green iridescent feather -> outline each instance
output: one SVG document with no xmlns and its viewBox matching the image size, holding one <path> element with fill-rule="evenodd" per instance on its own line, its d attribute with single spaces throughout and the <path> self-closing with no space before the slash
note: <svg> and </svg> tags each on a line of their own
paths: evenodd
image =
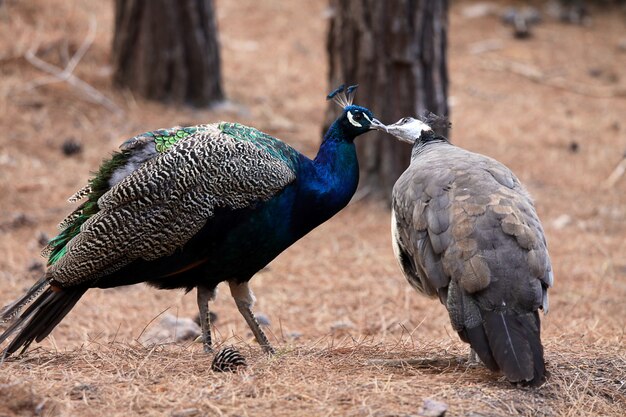
<svg viewBox="0 0 626 417">
<path fill-rule="evenodd" d="M 104 161 L 95 175 L 89 180 L 90 192 L 87 197 L 87 201 L 80 205 L 74 212 L 79 214 L 63 231 L 49 242 L 51 250 L 48 260 L 48 265 L 51 265 L 58 261 L 66 252 L 66 245 L 72 238 L 78 234 L 83 223 L 90 217 L 99 211 L 97 201 L 103 194 L 109 190 L 109 179 L 114 171 L 126 163 L 131 154 L 128 150 L 120 152 L 115 152 L 110 159 Z"/>
<path fill-rule="evenodd" d="M 222 132 L 238 140 L 250 142 L 269 153 L 273 156 L 281 160 L 291 159 L 296 157 L 295 151 L 285 143 L 257 129 L 236 123 L 222 122 L 217 126 Z"/>
<path fill-rule="evenodd" d="M 174 144 L 181 139 L 189 136 L 195 132 L 194 128 L 183 128 L 179 129 L 163 129 L 147 133 L 154 137 L 157 152 L 162 153 L 166 151 Z"/>
<path fill-rule="evenodd" d="M 115 152 L 110 159 L 104 161 L 97 172 L 89 181 L 90 191 L 87 197 L 87 201 L 80 205 L 73 213 L 77 215 L 58 235 L 49 242 L 50 253 L 48 259 L 48 265 L 55 264 L 66 252 L 68 242 L 80 232 L 80 228 L 86 220 L 99 211 L 97 200 L 110 189 L 109 181 L 114 171 L 125 165 L 132 154 L 132 150 L 125 150 L 120 152 Z M 165 152 L 176 142 L 197 132 L 201 126 L 180 128 L 161 129 L 137 135 L 124 143 L 141 140 L 154 140 L 156 151 L 160 153 Z"/>
</svg>

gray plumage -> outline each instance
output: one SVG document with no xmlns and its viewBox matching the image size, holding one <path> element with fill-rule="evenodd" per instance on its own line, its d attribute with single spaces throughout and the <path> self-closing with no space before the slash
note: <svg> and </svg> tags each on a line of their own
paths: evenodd
<svg viewBox="0 0 626 417">
<path fill-rule="evenodd" d="M 448 310 L 452 326 L 492 370 L 501 369 L 510 380 L 540 383 L 544 375 L 543 351 L 540 341 L 538 309 L 548 310 L 547 288 L 553 284 L 553 275 L 543 230 L 532 201 L 516 176 L 505 166 L 491 158 L 459 148 L 436 136 L 428 126 L 414 119 L 388 126 L 389 132 L 406 141 L 415 140 L 410 166 L 394 185 L 392 227 L 394 251 L 409 282 L 416 290 L 428 296 L 437 296 Z"/>
</svg>

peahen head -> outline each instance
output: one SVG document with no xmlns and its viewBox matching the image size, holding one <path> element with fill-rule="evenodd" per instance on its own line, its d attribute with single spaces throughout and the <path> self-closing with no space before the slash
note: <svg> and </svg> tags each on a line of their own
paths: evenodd
<svg viewBox="0 0 626 417">
<path fill-rule="evenodd" d="M 432 129 L 429 125 L 421 121 L 411 117 L 406 117 L 393 124 L 386 126 L 385 130 L 392 135 L 402 141 L 412 144 L 420 140 L 422 135 L 431 133 Z"/>
<path fill-rule="evenodd" d="M 343 109 L 342 115 L 337 118 L 330 129 L 337 129 L 343 138 L 351 141 L 358 136 L 373 129 L 384 129 L 386 125 L 375 119 L 370 109 L 352 104 L 357 85 L 346 88 L 343 85 L 338 88 L 329 94 L 327 98 L 331 99 Z"/>
<path fill-rule="evenodd" d="M 446 117 L 438 116 L 433 113 L 427 112 L 418 119 L 411 117 L 405 117 L 393 124 L 375 128 L 383 130 L 400 140 L 412 144 L 421 141 L 423 142 L 428 140 L 442 137 L 437 135 L 435 131 L 441 128 L 450 128 L 450 123 Z"/>
</svg>

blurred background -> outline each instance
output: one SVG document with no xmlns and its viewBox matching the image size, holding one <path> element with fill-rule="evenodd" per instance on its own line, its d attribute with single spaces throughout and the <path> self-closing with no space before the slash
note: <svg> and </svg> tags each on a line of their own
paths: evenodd
<svg viewBox="0 0 626 417">
<path fill-rule="evenodd" d="M 543 337 L 549 366 L 572 371 L 558 376 L 559 386 L 584 385 L 568 398 L 537 393 L 527 411 L 534 415 L 618 415 L 624 404 L 626 289 L 626 7 L 623 1 L 317 0 L 313 1 L 243 0 L 124 0 L 95 2 L 87 0 L 0 0 L 0 280 L 3 304 L 16 297 L 45 271 L 39 250 L 56 232 L 56 225 L 72 208 L 65 200 L 84 185 L 99 163 L 127 138 L 157 128 L 227 120 L 248 124 L 279 138 L 313 158 L 325 127 L 340 111 L 324 97 L 340 83 L 360 85 L 355 102 L 368 108 L 386 124 L 427 110 L 451 117 L 452 129 L 447 133 L 454 144 L 498 159 L 514 171 L 533 196 L 548 239 L 556 280 L 551 293 L 551 314 L 544 320 Z M 388 203 L 393 183 L 407 165 L 410 148 L 381 134 L 370 133 L 358 139 L 362 185 L 350 206 L 281 255 L 250 283 L 258 298 L 257 310 L 266 318 L 273 343 L 289 347 L 376 346 L 385 351 L 405 347 L 405 356 L 421 349 L 460 357 L 467 351 L 450 326 L 444 307 L 415 293 L 404 281 L 391 251 Z M 115 342 L 133 343 L 164 309 L 179 317 L 194 316 L 195 296 L 136 287 L 90 292 L 42 346 L 64 350 Z M 230 299 L 223 294 L 215 304 L 217 342 L 254 344 Z M 30 375 L 18 366 L 12 375 L 48 389 L 61 402 L 73 381 L 62 375 L 51 389 L 44 374 Z M 462 412 L 469 412 L 468 399 L 478 394 L 458 388 L 453 394 L 443 387 L 460 375 L 432 379 L 432 391 L 443 392 Z M 383 407 L 386 396 L 347 380 L 351 401 Z M 313 384 L 346 371 L 329 367 L 323 376 L 301 369 Z M 137 408 L 154 407 L 154 394 L 141 388 Z M 511 415 L 506 408 L 478 395 L 480 407 Z M 268 412 L 272 399 L 259 394 L 247 402 Z M 118 410 L 104 393 L 95 399 L 104 410 Z M 96 384 L 101 375 L 80 368 L 79 377 Z M 397 396 L 410 395 L 419 388 L 408 386 L 397 389 Z M 354 381 L 369 381 L 369 371 L 355 371 Z M 486 394 L 510 401 L 506 389 Z M 299 384 L 294 382 L 275 391 L 286 395 Z M 336 411 L 352 405 L 331 398 Z M 392 410 L 406 411 L 410 407 L 399 400 Z M 305 410 L 329 411 L 303 402 Z"/>
</svg>

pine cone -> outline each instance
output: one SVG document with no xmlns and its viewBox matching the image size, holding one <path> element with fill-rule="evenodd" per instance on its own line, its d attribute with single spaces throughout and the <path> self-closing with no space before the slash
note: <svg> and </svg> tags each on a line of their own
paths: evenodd
<svg viewBox="0 0 626 417">
<path fill-rule="evenodd" d="M 228 346 L 221 349 L 215 356 L 212 363 L 211 370 L 218 372 L 233 372 L 237 371 L 240 367 L 243 368 L 247 366 L 245 358 L 234 346 Z"/>
</svg>

